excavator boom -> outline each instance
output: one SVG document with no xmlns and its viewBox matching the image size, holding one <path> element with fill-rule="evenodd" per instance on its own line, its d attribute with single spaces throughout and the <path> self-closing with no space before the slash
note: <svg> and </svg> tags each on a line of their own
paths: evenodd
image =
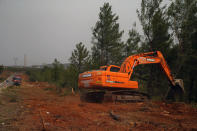
<svg viewBox="0 0 197 131">
<path fill-rule="evenodd" d="M 172 75 L 171 72 L 170 68 L 168 67 L 167 63 L 164 58 L 161 52 L 159 51 L 155 51 L 157 52 L 151 52 L 139 54 L 131 56 L 130 56 L 125 60 L 121 66 L 120 71 L 120 72 L 129 73 L 129 77 L 131 77 L 132 74 L 135 66 L 142 64 L 150 64 L 159 63 L 161 65 L 161 69 L 162 68 L 170 83 L 174 86 L 175 86 L 175 80 Z"/>
</svg>

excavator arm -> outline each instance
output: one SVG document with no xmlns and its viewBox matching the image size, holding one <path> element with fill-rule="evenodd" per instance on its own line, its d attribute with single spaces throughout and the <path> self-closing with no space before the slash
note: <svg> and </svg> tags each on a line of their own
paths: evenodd
<svg viewBox="0 0 197 131">
<path fill-rule="evenodd" d="M 133 72 L 135 66 L 142 64 L 150 64 L 159 63 L 161 66 L 171 85 L 174 87 L 178 84 L 184 92 L 184 90 L 182 82 L 178 82 L 178 80 L 174 79 L 174 78 L 171 73 L 171 71 L 167 64 L 167 63 L 164 58 L 161 52 L 159 51 L 155 51 L 157 52 L 151 52 L 138 54 L 130 56 L 125 60 L 121 66 L 120 71 L 120 72 L 127 73 L 128 73 L 129 77 L 130 78 Z"/>
</svg>

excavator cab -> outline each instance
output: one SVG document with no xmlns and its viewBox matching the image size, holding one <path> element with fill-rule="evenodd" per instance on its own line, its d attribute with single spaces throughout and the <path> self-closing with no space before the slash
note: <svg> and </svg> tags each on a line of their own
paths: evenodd
<svg viewBox="0 0 197 131">
<path fill-rule="evenodd" d="M 115 65 L 110 65 L 108 66 L 101 66 L 100 69 L 101 70 L 105 71 L 118 72 L 120 71 L 120 67 Z"/>
</svg>

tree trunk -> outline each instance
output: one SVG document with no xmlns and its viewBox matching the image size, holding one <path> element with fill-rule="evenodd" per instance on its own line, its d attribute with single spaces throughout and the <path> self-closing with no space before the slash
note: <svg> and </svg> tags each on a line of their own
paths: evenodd
<svg viewBox="0 0 197 131">
<path fill-rule="evenodd" d="M 147 92 L 149 95 L 153 95 L 153 85 L 152 87 L 153 79 L 153 72 L 154 68 L 151 64 L 150 72 L 149 75 L 150 73 L 147 86 Z"/>
<path fill-rule="evenodd" d="M 193 99 L 192 100 L 193 93 L 194 79 L 191 75 L 190 77 L 190 81 L 189 94 L 188 93 L 189 97 L 188 95 L 189 101 L 189 103 L 191 103 Z"/>
</svg>

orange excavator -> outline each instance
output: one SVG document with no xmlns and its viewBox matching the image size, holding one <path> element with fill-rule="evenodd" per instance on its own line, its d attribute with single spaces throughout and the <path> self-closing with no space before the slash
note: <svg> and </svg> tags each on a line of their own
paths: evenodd
<svg viewBox="0 0 197 131">
<path fill-rule="evenodd" d="M 147 94 L 138 92 L 134 89 L 138 89 L 138 83 L 139 82 L 130 80 L 131 77 L 136 66 L 142 64 L 150 64 L 159 63 L 164 72 L 168 79 L 172 90 L 178 90 L 182 92 L 184 92 L 183 81 L 180 79 L 175 79 L 172 75 L 170 69 L 161 52 L 159 51 L 155 51 L 157 52 L 149 52 L 145 53 L 137 54 L 127 57 L 120 67 L 118 66 L 113 65 L 105 66 L 101 66 L 99 70 L 94 70 L 85 72 L 80 74 L 79 76 L 78 85 L 79 89 L 90 89 L 92 90 L 87 92 L 82 95 L 82 100 L 91 101 L 102 102 L 103 100 L 110 101 L 143 101 L 150 97 Z"/>
</svg>

